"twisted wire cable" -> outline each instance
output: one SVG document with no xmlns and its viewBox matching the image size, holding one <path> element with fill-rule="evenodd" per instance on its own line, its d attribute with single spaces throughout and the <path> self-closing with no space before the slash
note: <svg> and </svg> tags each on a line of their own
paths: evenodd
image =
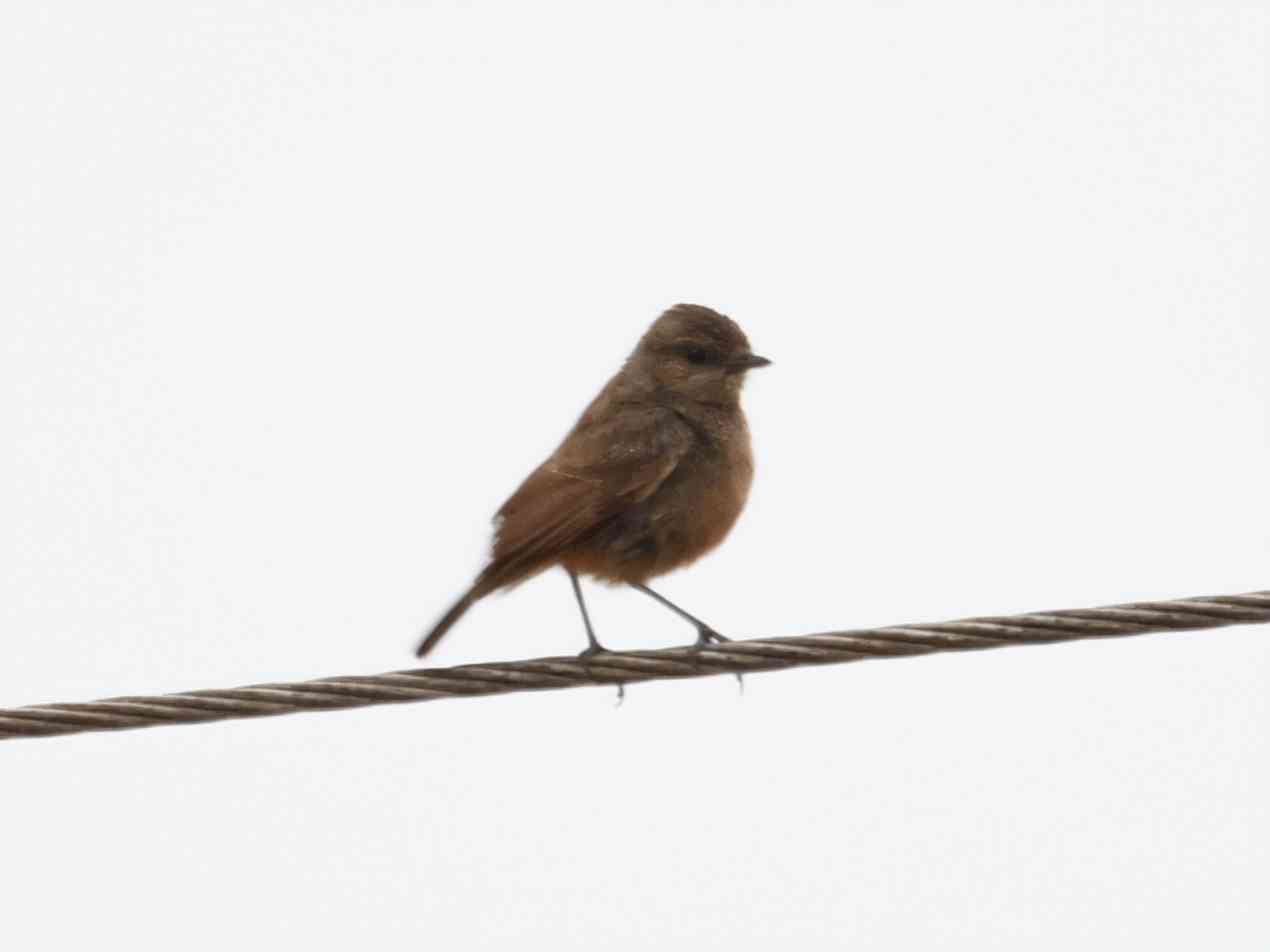
<svg viewBox="0 0 1270 952">
<path fill-rule="evenodd" d="M 654 650 L 607 653 L 586 658 L 562 657 L 395 672 L 162 695 L 121 697 L 85 703 L 45 704 L 0 710 L 0 740 L 181 724 L 400 703 L 601 685 L 616 686 L 646 681 L 750 673 L 881 658 L 909 657 L 934 653 L 1221 627 L 1270 621 L 1270 590 L 1246 594 L 1136 603 L 934 623 L 729 642 L 701 648 L 690 646 Z"/>
</svg>

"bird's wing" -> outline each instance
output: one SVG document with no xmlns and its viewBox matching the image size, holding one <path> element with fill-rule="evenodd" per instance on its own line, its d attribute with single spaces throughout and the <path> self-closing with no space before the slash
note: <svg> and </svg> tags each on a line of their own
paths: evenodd
<svg viewBox="0 0 1270 952">
<path fill-rule="evenodd" d="M 482 575 L 490 589 L 512 584 L 545 567 L 567 550 L 636 504 L 650 497 L 675 469 L 693 444 L 693 433 L 670 409 L 629 407 L 595 422 L 582 421 L 549 459 L 533 472 L 499 510 L 492 560 Z"/>
</svg>

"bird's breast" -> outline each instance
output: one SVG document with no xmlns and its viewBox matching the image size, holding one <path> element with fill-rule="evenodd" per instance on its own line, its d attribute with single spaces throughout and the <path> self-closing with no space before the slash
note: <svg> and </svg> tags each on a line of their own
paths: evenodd
<svg viewBox="0 0 1270 952">
<path fill-rule="evenodd" d="M 655 550 L 650 575 L 659 575 L 692 562 L 721 543 L 734 526 L 747 500 L 753 476 L 753 465 L 748 431 L 742 417 L 715 431 L 700 442 L 649 502 Z"/>
<path fill-rule="evenodd" d="M 573 548 L 562 561 L 571 569 L 613 583 L 640 583 L 691 563 L 721 543 L 730 532 L 746 503 L 753 474 L 749 434 L 743 417 L 737 416 L 694 422 L 694 444 L 658 488 L 645 499 L 618 515 L 581 545 Z"/>
</svg>

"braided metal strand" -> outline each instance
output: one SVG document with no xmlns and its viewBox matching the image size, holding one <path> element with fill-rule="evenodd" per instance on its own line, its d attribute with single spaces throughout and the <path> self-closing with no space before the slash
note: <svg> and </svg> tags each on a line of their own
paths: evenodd
<svg viewBox="0 0 1270 952">
<path fill-rule="evenodd" d="M 360 707 L 364 706 L 597 685 L 619 685 L 652 680 L 755 672 L 892 657 L 1172 631 L 1213 628 L 1270 621 L 1270 590 L 1246 594 L 1127 604 L 1100 608 L 1067 610 L 778 638 L 729 642 L 700 649 L 689 647 L 604 654 L 588 658 L 562 657 L 406 671 L 154 696 L 123 697 L 85 703 L 35 705 L 0 711 L 0 739 L 47 736 Z"/>
</svg>

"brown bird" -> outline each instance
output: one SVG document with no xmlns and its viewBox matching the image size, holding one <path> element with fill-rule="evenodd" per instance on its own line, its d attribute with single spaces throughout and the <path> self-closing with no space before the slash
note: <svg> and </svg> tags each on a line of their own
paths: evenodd
<svg viewBox="0 0 1270 952">
<path fill-rule="evenodd" d="M 617 374 L 603 388 L 553 454 L 535 470 L 497 512 L 491 559 L 468 590 L 421 641 L 416 655 L 425 656 L 476 601 L 495 590 L 510 588 L 552 566 L 560 565 L 568 572 L 589 639 L 583 656 L 603 651 L 592 627 L 577 576 L 584 574 L 611 584 L 626 584 L 654 598 L 696 627 L 699 645 L 728 640 L 711 627 L 650 589 L 647 580 L 689 564 L 719 544 L 734 525 L 748 497 L 753 470 L 749 432 L 739 399 L 746 372 L 771 362 L 751 352 L 745 333 L 727 317 L 701 305 L 679 304 L 666 311 L 652 324 Z"/>
</svg>

